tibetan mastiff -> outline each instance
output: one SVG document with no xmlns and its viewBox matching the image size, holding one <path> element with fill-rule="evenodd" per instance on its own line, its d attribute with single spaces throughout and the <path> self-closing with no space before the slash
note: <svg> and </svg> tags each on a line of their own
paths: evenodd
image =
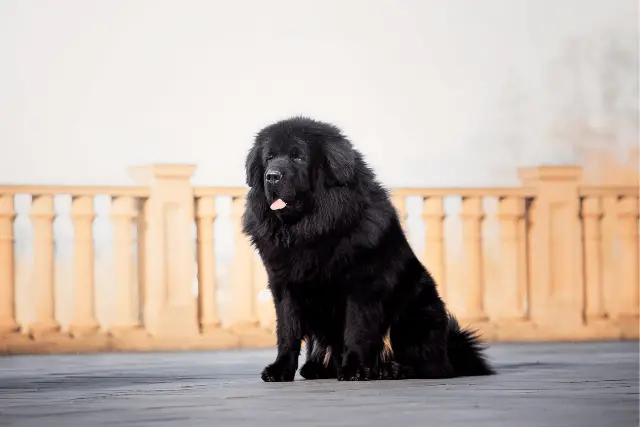
<svg viewBox="0 0 640 427">
<path fill-rule="evenodd" d="M 440 299 L 433 279 L 414 254 L 404 234 L 396 211 L 387 192 L 360 154 L 338 128 L 330 124 L 302 117 L 295 117 L 269 125 L 258 133 L 246 159 L 246 177 L 249 188 L 243 220 L 243 230 L 258 250 L 268 275 L 268 285 L 273 297 L 277 319 L 277 359 L 263 370 L 262 379 L 267 382 L 292 381 L 297 370 L 302 340 L 306 343 L 307 358 L 299 374 L 306 379 L 336 378 L 345 381 L 383 379 L 434 378 L 492 374 L 493 370 L 486 360 L 474 331 L 461 328 Z"/>
</svg>

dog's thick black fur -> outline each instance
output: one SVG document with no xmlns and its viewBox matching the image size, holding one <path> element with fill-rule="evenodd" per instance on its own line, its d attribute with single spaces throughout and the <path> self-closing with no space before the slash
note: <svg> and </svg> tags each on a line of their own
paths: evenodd
<svg viewBox="0 0 640 427">
<path fill-rule="evenodd" d="M 266 268 L 277 315 L 277 359 L 262 372 L 263 381 L 293 381 L 297 368 L 302 339 L 307 343 L 307 360 L 299 372 L 306 379 L 329 378 L 344 380 L 431 378 L 492 374 L 493 370 L 482 355 L 479 342 L 473 331 L 461 329 L 454 317 L 447 312 L 431 276 L 415 256 L 403 232 L 396 212 L 385 189 L 380 185 L 360 154 L 336 126 L 306 118 L 296 117 L 272 124 L 259 132 L 246 160 L 247 183 L 250 187 L 243 222 L 244 231 L 256 246 Z M 271 210 L 270 204 L 279 199 L 287 203 L 283 209 Z"/>
</svg>

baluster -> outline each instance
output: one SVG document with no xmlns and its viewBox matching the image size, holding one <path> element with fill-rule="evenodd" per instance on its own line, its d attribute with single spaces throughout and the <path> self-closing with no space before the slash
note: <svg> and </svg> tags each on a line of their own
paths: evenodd
<svg viewBox="0 0 640 427">
<path fill-rule="evenodd" d="M 92 226 L 94 218 L 93 196 L 81 196 L 72 198 L 72 205 L 71 216 L 74 228 L 74 319 L 69 328 L 72 335 L 77 336 L 95 331 L 100 327 L 95 317 L 94 262 L 94 254 Z"/>
<path fill-rule="evenodd" d="M 220 321 L 217 310 L 215 266 L 214 245 L 213 241 L 214 223 L 216 216 L 215 201 L 214 197 L 202 197 L 197 199 L 196 204 L 197 236 L 198 270 L 200 327 L 202 331 L 209 331 L 220 327 Z"/>
<path fill-rule="evenodd" d="M 109 330 L 113 334 L 126 333 L 139 327 L 138 307 L 136 303 L 135 274 L 134 255 L 133 251 L 134 245 L 133 225 L 137 215 L 135 199 L 128 196 L 117 196 L 112 199 L 111 212 L 110 217 L 113 223 L 114 239 L 115 282 L 114 286 L 115 292 L 114 305 Z"/>
<path fill-rule="evenodd" d="M 15 281 L 14 258 L 14 244 L 13 221 L 16 215 L 14 209 L 14 195 L 0 195 L 0 335 L 6 333 L 15 332 L 20 329 L 15 317 Z"/>
<path fill-rule="evenodd" d="M 501 250 L 500 260 L 501 278 L 502 285 L 498 294 L 492 296 L 500 299 L 499 310 L 499 320 L 518 320 L 525 317 L 525 304 L 526 284 L 523 280 L 524 276 L 522 271 L 525 267 L 521 253 L 523 246 L 521 241 L 524 237 L 520 231 L 521 224 L 524 219 L 524 199 L 517 197 L 504 197 L 499 200 L 499 211 Z"/>
<path fill-rule="evenodd" d="M 249 240 L 242 232 L 242 227 L 241 220 L 245 206 L 245 196 L 234 197 L 232 203 L 232 213 L 234 232 L 234 242 L 235 248 L 232 269 L 232 287 L 231 291 L 233 304 L 232 317 L 231 325 L 234 330 L 239 330 L 255 328 L 257 321 L 255 310 L 255 297 L 253 293 L 253 285 L 252 281 L 253 277 L 252 260 L 254 252 Z"/>
<path fill-rule="evenodd" d="M 483 301 L 483 283 L 482 260 L 481 227 L 483 218 L 482 197 L 464 197 L 462 201 L 462 211 L 460 216 L 462 220 L 462 227 L 464 250 L 464 262 L 463 269 L 465 273 L 465 278 L 463 286 L 467 289 L 464 293 L 467 299 L 465 307 L 466 311 L 462 317 L 468 321 L 482 321 L 486 320 Z"/>
<path fill-rule="evenodd" d="M 147 327 L 144 309 L 147 305 L 146 297 L 148 293 L 146 286 L 147 276 L 146 277 L 147 265 L 146 267 L 147 259 L 147 218 L 149 198 L 136 199 L 136 218 L 134 221 L 136 229 L 137 245 L 137 269 L 138 291 L 138 312 L 140 313 L 146 328 Z"/>
<path fill-rule="evenodd" d="M 602 197 L 603 217 L 601 223 L 601 251 L 602 265 L 601 263 L 602 286 L 604 301 L 605 315 L 613 318 L 618 311 L 617 303 L 619 282 L 618 281 L 618 270 L 617 266 L 618 260 L 616 254 L 615 247 L 618 225 L 618 209 L 617 196 L 611 196 L 607 195 Z"/>
<path fill-rule="evenodd" d="M 423 263 L 428 269 L 431 275 L 434 279 L 438 287 L 440 296 L 443 300 L 447 301 L 447 286 L 445 282 L 445 273 L 446 269 L 444 231 L 444 224 L 445 216 L 442 197 L 428 197 L 424 199 L 423 210 L 423 218 L 425 222 L 425 258 Z"/>
<path fill-rule="evenodd" d="M 406 198 L 401 195 L 392 195 L 392 202 L 398 213 L 398 217 L 403 230 L 406 232 L 406 222 L 408 215 L 406 208 Z"/>
<path fill-rule="evenodd" d="M 34 273 L 36 306 L 35 319 L 33 323 L 29 325 L 29 333 L 36 338 L 47 334 L 59 332 L 60 326 L 55 317 L 54 262 L 54 248 L 53 221 L 55 216 L 53 196 L 48 195 L 33 196 L 30 216 L 32 220 L 34 237 Z"/>
<path fill-rule="evenodd" d="M 601 227 L 601 221 L 603 216 L 602 201 L 599 197 L 588 197 L 583 199 L 582 206 L 582 211 L 584 250 L 586 313 L 587 320 L 605 318 L 604 298 L 602 284 L 602 267 L 601 246 L 602 242 Z"/>
<path fill-rule="evenodd" d="M 639 255 L 638 240 L 639 236 L 638 223 L 639 212 L 638 203 L 638 198 L 628 196 L 622 198 L 619 202 L 619 209 L 618 213 L 620 237 L 620 259 L 619 270 L 620 292 L 619 290 L 620 311 L 618 317 L 625 320 L 637 318 L 639 313 L 639 283 L 640 279 L 639 274 Z"/>
<path fill-rule="evenodd" d="M 257 308 L 258 321 L 261 328 L 270 331 L 275 331 L 275 309 L 271 294 L 268 288 L 268 278 L 266 270 L 262 261 L 257 253 L 252 257 L 253 263 L 253 293 Z"/>
</svg>

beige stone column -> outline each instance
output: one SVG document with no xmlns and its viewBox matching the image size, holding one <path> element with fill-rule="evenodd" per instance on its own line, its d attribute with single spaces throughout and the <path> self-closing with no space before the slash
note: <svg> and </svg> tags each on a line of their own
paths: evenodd
<svg viewBox="0 0 640 427">
<path fill-rule="evenodd" d="M 198 322 L 197 301 L 192 289 L 195 276 L 195 250 L 192 238 L 192 229 L 194 218 L 194 197 L 190 179 L 195 169 L 194 165 L 176 165 L 167 164 L 142 166 L 131 169 L 137 184 L 150 187 L 150 196 L 144 206 L 144 223 L 140 234 L 145 240 L 143 258 L 140 262 L 144 269 L 144 297 L 144 323 L 147 330 L 153 336 L 189 337 L 198 335 L 199 331 Z"/>
<path fill-rule="evenodd" d="M 619 302 L 618 306 L 620 311 L 616 316 L 622 320 L 627 320 L 637 318 L 639 313 L 639 289 L 640 283 L 639 270 L 639 239 L 638 220 L 639 214 L 638 201 L 637 197 L 626 196 L 620 200 L 618 209 L 619 215 L 620 247 L 619 281 L 620 289 L 618 294 Z"/>
<path fill-rule="evenodd" d="M 196 202 L 197 238 L 198 268 L 199 298 L 199 308 L 200 326 L 203 332 L 219 328 L 221 323 L 218 314 L 216 294 L 217 289 L 216 285 L 215 268 L 214 243 L 214 221 L 216 217 L 215 201 L 214 197 L 199 197 Z"/>
<path fill-rule="evenodd" d="M 604 318 L 606 314 L 604 302 L 604 294 L 602 284 L 602 251 L 601 222 L 603 217 L 602 200 L 598 197 L 588 197 L 583 199 L 582 204 L 582 218 L 584 249 L 585 281 L 585 286 L 586 290 L 585 295 L 585 312 L 587 320 L 595 320 Z"/>
<path fill-rule="evenodd" d="M 19 327 L 15 317 L 15 286 L 14 253 L 14 241 L 13 222 L 16 215 L 14 209 L 14 195 L 0 195 L 0 335 L 18 331 Z"/>
<path fill-rule="evenodd" d="M 399 220 L 403 230 L 406 234 L 406 223 L 408 216 L 406 205 L 406 197 L 399 195 L 392 195 L 392 202 L 397 211 Z"/>
<path fill-rule="evenodd" d="M 579 216 L 579 194 L 578 187 L 581 175 L 581 168 L 568 166 L 547 166 L 521 169 L 520 176 L 524 186 L 536 189 L 536 195 L 531 214 L 529 270 L 530 274 L 530 298 L 529 311 L 534 324 L 549 326 L 563 334 L 570 333 L 583 325 L 584 299 L 584 284 L 582 272 L 582 257 L 581 224 Z"/>
<path fill-rule="evenodd" d="M 122 335 L 137 329 L 140 325 L 138 305 L 136 301 L 134 251 L 134 241 L 133 228 L 137 214 L 135 198 L 127 196 L 117 196 L 112 198 L 110 217 L 113 225 L 114 239 L 113 253 L 114 257 L 115 276 L 113 305 L 109 325 L 109 332 L 114 335 Z"/>
<path fill-rule="evenodd" d="M 465 311 L 460 314 L 461 319 L 470 322 L 486 321 L 486 316 L 484 311 L 483 288 L 482 252 L 481 235 L 481 229 L 483 217 L 482 197 L 477 197 L 464 197 L 462 200 L 462 210 L 460 215 L 462 222 L 462 235 L 464 251 L 462 268 L 464 272 L 464 282 L 462 286 L 465 290 L 464 295 L 466 299 Z"/>
<path fill-rule="evenodd" d="M 428 197 L 424 199 L 423 210 L 423 217 L 425 224 L 425 257 L 423 262 L 436 282 L 440 296 L 446 303 L 447 299 L 447 287 L 445 279 L 446 271 L 445 238 L 444 225 L 445 215 L 442 197 Z"/>
<path fill-rule="evenodd" d="M 254 251 L 249 240 L 242 232 L 241 218 L 245 208 L 245 196 L 234 197 L 232 203 L 232 216 L 234 231 L 234 255 L 232 267 L 232 287 L 231 291 L 233 308 L 231 311 L 231 328 L 236 331 L 243 332 L 248 329 L 253 329 L 257 327 L 258 321 L 256 314 L 255 295 L 253 291 L 253 259 Z"/>
<path fill-rule="evenodd" d="M 524 247 L 523 242 L 524 236 L 520 232 L 521 225 L 524 219 L 525 207 L 525 199 L 518 197 L 502 197 L 499 201 L 499 209 L 498 216 L 500 223 L 500 273 L 501 285 L 498 292 L 490 296 L 500 300 L 498 313 L 499 321 L 507 323 L 514 320 L 521 320 L 526 317 L 525 305 L 526 301 L 526 284 L 523 272 L 526 268 L 525 259 L 522 255 Z"/>
<path fill-rule="evenodd" d="M 97 331 L 99 327 L 95 314 L 94 265 L 93 231 L 94 209 L 92 196 L 79 196 L 72 199 L 71 217 L 74 229 L 74 317 L 69 329 L 72 335 L 77 336 Z"/>
<path fill-rule="evenodd" d="M 32 220 L 34 239 L 34 264 L 33 268 L 35 291 L 32 295 L 35 299 L 35 321 L 29 325 L 29 333 L 36 338 L 59 331 L 60 326 L 55 317 L 54 264 L 54 250 L 53 221 L 55 216 L 53 195 L 33 195 L 30 216 Z"/>
</svg>

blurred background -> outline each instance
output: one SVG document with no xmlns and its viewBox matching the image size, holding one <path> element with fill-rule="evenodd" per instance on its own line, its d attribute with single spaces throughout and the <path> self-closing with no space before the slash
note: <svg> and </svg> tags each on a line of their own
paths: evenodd
<svg viewBox="0 0 640 427">
<path fill-rule="evenodd" d="M 506 187 L 522 185 L 516 173 L 521 166 L 574 165 L 583 167 L 581 185 L 637 187 L 639 166 L 638 127 L 638 2 L 634 0 L 512 0 L 292 1 L 96 1 L 92 0 L 34 1 L 3 0 L 0 7 L 0 184 L 132 185 L 128 167 L 156 163 L 197 164 L 192 183 L 198 186 L 244 186 L 244 158 L 256 132 L 263 126 L 291 115 L 306 115 L 341 126 L 377 172 L 382 182 L 390 187 Z M 15 273 L 17 317 L 22 326 L 36 320 L 38 309 L 33 303 L 39 281 L 34 278 L 34 234 L 30 212 L 33 193 L 15 196 Z M 70 195 L 55 195 L 55 317 L 65 326 L 74 318 L 74 245 Z M 108 324 L 115 277 L 110 203 L 114 194 L 95 197 L 96 220 L 93 224 L 97 317 L 102 325 Z M 223 318 L 231 313 L 234 299 L 230 287 L 234 241 L 230 198 L 216 201 L 215 246 L 218 301 Z M 487 282 L 500 282 L 498 245 L 500 245 L 496 217 L 483 236 Z M 421 254 L 425 249 L 422 197 L 407 198 L 408 224 L 411 241 Z M 447 222 L 449 267 L 456 268 L 462 256 L 459 225 Z M 448 215 L 460 211 L 460 198 L 445 203 Z M 258 294 L 261 304 L 270 304 L 263 288 Z M 497 204 L 486 202 L 486 211 L 495 213 Z M 623 264 L 637 272 L 637 259 Z M 193 295 L 198 296 L 198 279 L 193 277 Z"/>
</svg>

